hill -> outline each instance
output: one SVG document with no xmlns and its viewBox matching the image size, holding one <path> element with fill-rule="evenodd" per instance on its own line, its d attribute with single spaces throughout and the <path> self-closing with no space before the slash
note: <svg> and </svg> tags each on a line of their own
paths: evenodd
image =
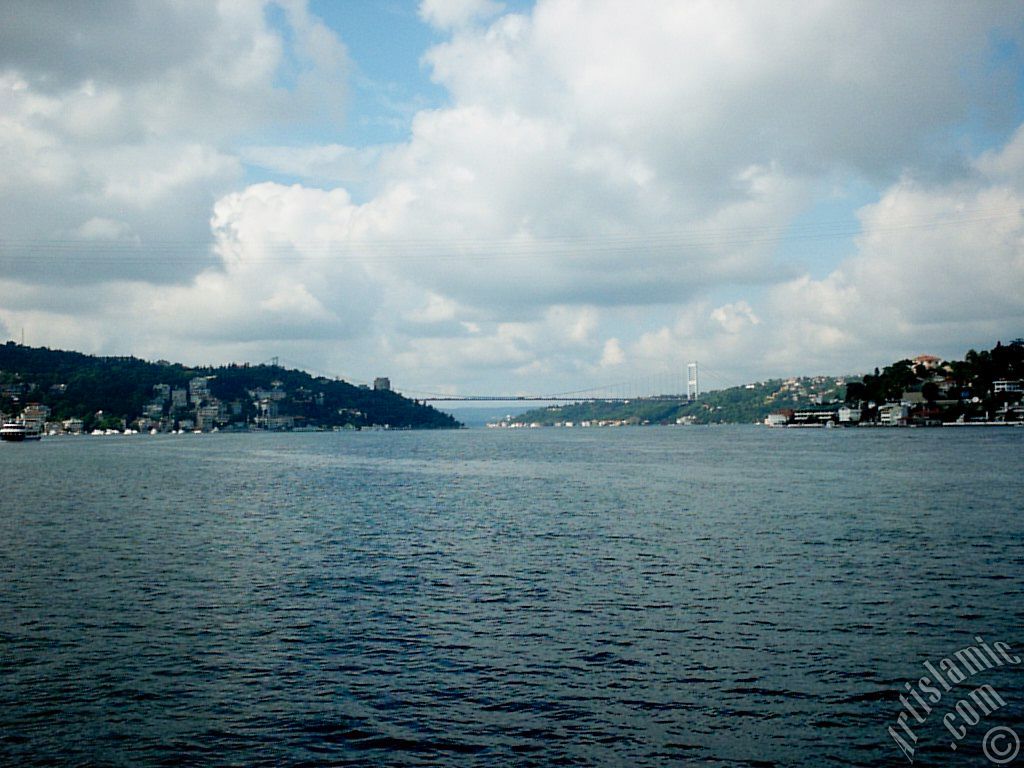
<svg viewBox="0 0 1024 768">
<path fill-rule="evenodd" d="M 638 398 L 620 401 L 597 401 L 535 409 L 515 417 L 513 422 L 548 426 L 568 422 L 605 422 L 633 424 L 670 424 L 679 421 L 698 424 L 721 423 L 749 423 L 762 420 L 771 411 L 784 407 L 801 407 L 841 400 L 845 392 L 846 377 L 797 377 L 784 380 L 777 379 L 703 393 L 698 401 L 691 402 L 681 397 Z"/>
<path fill-rule="evenodd" d="M 146 361 L 132 357 L 97 357 L 76 352 L 27 347 L 10 342 L 0 347 L 0 413 L 20 413 L 29 402 L 41 405 L 51 421 L 81 420 L 83 429 L 110 427 L 119 428 L 136 423 L 143 428 L 165 429 L 258 426 L 266 428 L 325 427 L 455 428 L 461 425 L 447 414 L 388 390 L 375 390 L 275 365 L 234 364 L 216 367 L 188 367 L 175 363 Z"/>
<path fill-rule="evenodd" d="M 619 401 L 594 401 L 529 410 L 503 425 L 552 425 L 581 422 L 618 424 L 715 423 L 760 423 L 769 413 L 838 409 L 840 405 L 852 406 L 866 422 L 877 421 L 884 403 L 903 403 L 909 408 L 898 420 L 929 423 L 960 421 L 1014 421 L 1019 419 L 1021 381 L 1024 377 L 1024 340 L 1018 339 L 1006 345 L 998 343 L 988 351 L 969 350 L 962 361 L 944 361 L 925 355 L 913 360 L 903 359 L 865 376 L 820 376 L 770 380 L 705 393 L 696 401 L 667 396 Z"/>
</svg>

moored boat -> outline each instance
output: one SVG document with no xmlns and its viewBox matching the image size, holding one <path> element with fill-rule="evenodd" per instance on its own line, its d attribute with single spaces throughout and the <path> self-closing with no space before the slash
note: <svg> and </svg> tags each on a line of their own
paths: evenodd
<svg viewBox="0 0 1024 768">
<path fill-rule="evenodd" d="M 17 419 L 5 422 L 0 427 L 0 440 L 11 442 L 22 442 L 28 440 L 38 440 L 41 436 L 41 432 L 37 424 L 21 419 Z"/>
</svg>

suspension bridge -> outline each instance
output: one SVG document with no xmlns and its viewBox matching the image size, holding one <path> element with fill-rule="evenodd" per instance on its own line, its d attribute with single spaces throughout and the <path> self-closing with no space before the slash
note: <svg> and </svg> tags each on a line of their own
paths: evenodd
<svg viewBox="0 0 1024 768">
<path fill-rule="evenodd" d="M 560 403 L 585 402 L 624 402 L 637 399 L 675 402 L 697 400 L 702 392 L 702 378 L 709 375 L 721 386 L 730 386 L 726 378 L 693 361 L 686 364 L 684 375 L 681 367 L 677 372 L 646 376 L 638 376 L 632 379 L 585 389 L 545 393 L 508 393 L 462 394 L 399 386 L 392 387 L 395 391 L 407 397 L 426 403 L 488 403 L 537 402 Z M 333 375 L 298 362 L 275 357 L 262 363 L 276 366 L 284 364 L 327 378 L 359 383 L 350 377 Z M 369 383 L 360 386 L 370 387 Z"/>
<path fill-rule="evenodd" d="M 563 402 L 621 402 L 639 398 L 670 401 L 692 399 L 684 395 L 640 395 L 631 397 L 623 396 L 607 396 L 585 395 L 566 396 L 560 395 L 470 395 L 461 396 L 453 395 L 420 395 L 414 392 L 406 392 L 406 394 L 423 402 L 501 402 L 524 401 Z"/>
<path fill-rule="evenodd" d="M 571 402 L 623 402 L 635 399 L 670 401 L 692 401 L 698 399 L 701 394 L 698 362 L 687 363 L 685 391 L 682 387 L 682 381 L 673 375 L 642 377 L 632 380 L 588 389 L 546 394 L 492 394 L 470 395 L 437 393 L 403 389 L 402 394 L 424 402 L 548 402 L 552 403 Z M 674 391 L 679 394 L 669 394 Z"/>
</svg>

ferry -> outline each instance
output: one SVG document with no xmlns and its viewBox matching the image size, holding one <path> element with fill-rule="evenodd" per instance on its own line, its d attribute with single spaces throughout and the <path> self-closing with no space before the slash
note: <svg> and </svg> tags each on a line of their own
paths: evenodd
<svg viewBox="0 0 1024 768">
<path fill-rule="evenodd" d="M 41 431 L 38 424 L 20 419 L 4 422 L 0 428 L 0 440 L 11 442 L 21 442 L 27 440 L 39 440 L 41 436 Z"/>
</svg>

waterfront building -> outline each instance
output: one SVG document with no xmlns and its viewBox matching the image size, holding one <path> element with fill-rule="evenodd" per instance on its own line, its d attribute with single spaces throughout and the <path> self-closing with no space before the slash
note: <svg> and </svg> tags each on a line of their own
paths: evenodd
<svg viewBox="0 0 1024 768">
<path fill-rule="evenodd" d="M 903 403 L 887 403 L 879 407 L 878 412 L 878 420 L 880 424 L 887 426 L 901 426 L 907 424 L 909 413 L 909 407 Z"/>
<path fill-rule="evenodd" d="M 862 413 L 860 407 L 854 408 L 846 406 L 838 408 L 837 417 L 839 422 L 845 424 L 854 424 L 860 422 Z"/>
<path fill-rule="evenodd" d="M 218 401 L 214 400 L 196 408 L 196 428 L 201 430 L 208 431 L 224 421 L 222 404 Z"/>
<path fill-rule="evenodd" d="M 28 421 L 34 422 L 42 426 L 48 419 L 52 410 L 48 406 L 36 403 L 28 403 L 22 411 L 22 418 Z"/>
<path fill-rule="evenodd" d="M 84 421 L 79 418 L 73 418 L 62 421 L 62 425 L 64 432 L 72 434 L 81 434 L 84 428 Z"/>
<path fill-rule="evenodd" d="M 269 430 L 283 430 L 292 429 L 294 426 L 294 417 L 285 415 L 284 416 L 278 415 L 280 416 L 268 417 L 265 421 L 265 427 Z"/>
<path fill-rule="evenodd" d="M 829 422 L 835 421 L 836 417 L 836 412 L 832 410 L 816 409 L 804 409 L 800 410 L 795 410 L 790 421 L 793 425 L 808 426 L 822 426 Z"/>
<path fill-rule="evenodd" d="M 146 417 L 137 418 L 134 423 L 135 428 L 140 432 L 147 432 L 159 426 L 159 421 Z"/>
</svg>

